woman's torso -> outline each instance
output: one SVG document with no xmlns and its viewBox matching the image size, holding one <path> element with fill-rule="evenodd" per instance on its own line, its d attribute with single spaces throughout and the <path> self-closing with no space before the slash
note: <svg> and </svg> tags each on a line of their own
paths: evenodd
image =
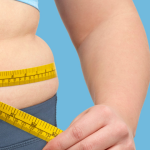
<svg viewBox="0 0 150 150">
<path fill-rule="evenodd" d="M 35 8 L 27 4 L 12 0 L 0 0 L 0 71 L 17 70 L 45 65 L 54 62 L 54 58 L 52 52 L 50 48 L 46 43 L 46 42 L 39 37 L 35 35 L 38 26 L 40 15 L 38 9 Z M 34 105 L 38 104 L 45 101 L 54 96 L 57 91 L 59 82 L 57 77 L 51 79 L 43 81 L 33 83 L 14 86 L 0 87 L 0 101 L 17 108 L 20 109 Z M 56 69 L 57 71 L 57 66 Z"/>
</svg>

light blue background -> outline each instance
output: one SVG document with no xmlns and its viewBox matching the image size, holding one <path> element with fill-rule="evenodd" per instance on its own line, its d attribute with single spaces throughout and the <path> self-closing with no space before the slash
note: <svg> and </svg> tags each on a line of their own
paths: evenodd
<svg viewBox="0 0 150 150">
<path fill-rule="evenodd" d="M 56 66 L 59 80 L 59 87 L 57 93 L 58 98 L 57 109 L 57 118 L 58 128 L 65 130 L 69 127 L 70 123 L 82 112 L 90 107 L 94 105 L 90 95 L 83 76 L 81 68 L 79 59 L 76 51 L 71 41 L 67 31 L 60 17 L 54 1 L 50 0 L 39 0 L 40 20 L 38 28 L 36 34 L 46 41 L 50 47 L 53 53 Z M 139 150 L 147 150 L 150 148 L 149 144 L 150 140 L 150 116 L 150 88 L 149 88 L 143 108 L 141 114 L 137 130 L 135 139 L 136 149 Z M 150 0 L 134 0 L 134 3 L 137 9 L 144 26 L 149 42 L 150 42 L 150 15 L 149 17 L 150 11 Z"/>
</svg>

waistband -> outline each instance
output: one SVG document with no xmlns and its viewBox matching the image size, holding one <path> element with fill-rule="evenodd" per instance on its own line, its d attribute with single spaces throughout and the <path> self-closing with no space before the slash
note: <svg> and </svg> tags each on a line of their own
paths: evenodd
<svg viewBox="0 0 150 150">
<path fill-rule="evenodd" d="M 53 97 L 43 102 L 36 105 L 35 105 L 21 109 L 19 110 L 21 110 L 40 119 L 53 125 L 57 127 L 56 116 L 57 97 L 57 92 Z M 34 138 L 38 138 L 33 135 L 12 125 L 8 123 L 3 121 L 4 120 L 0 120 L 0 149 L 7 146 L 18 143 L 24 141 Z"/>
</svg>

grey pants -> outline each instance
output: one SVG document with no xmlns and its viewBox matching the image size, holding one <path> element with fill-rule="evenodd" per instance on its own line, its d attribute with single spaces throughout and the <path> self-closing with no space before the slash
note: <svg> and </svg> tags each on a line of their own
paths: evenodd
<svg viewBox="0 0 150 150">
<path fill-rule="evenodd" d="M 16 127 L 1 120 L 0 121 L 0 150 L 41 150 L 45 147 L 46 143 L 47 142 L 43 140 Z M 19 109 L 30 114 L 36 117 L 53 125 L 57 127 L 56 116 L 56 112 L 57 96 L 57 92 L 53 97 L 47 100 L 42 103 L 29 107 L 21 109 Z"/>
</svg>

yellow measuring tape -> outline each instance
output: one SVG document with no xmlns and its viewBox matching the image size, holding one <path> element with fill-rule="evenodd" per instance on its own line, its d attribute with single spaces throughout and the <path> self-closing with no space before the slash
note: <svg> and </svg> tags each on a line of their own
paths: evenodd
<svg viewBox="0 0 150 150">
<path fill-rule="evenodd" d="M 8 71 L 0 71 L 0 87 L 11 86 L 25 84 L 37 82 L 47 80 L 52 78 L 57 77 L 57 73 L 54 61 L 53 63 L 48 64 L 46 65 L 30 68 L 18 70 Z"/>
<path fill-rule="evenodd" d="M 40 119 L 29 114 L 25 112 L 15 108 L 2 102 L 0 102 L 0 119 L 8 123 L 25 131 L 31 134 L 44 140 L 48 142 L 49 141 L 51 140 L 59 134 L 63 132 L 63 131 L 52 125 Z"/>
<path fill-rule="evenodd" d="M 48 142 L 49 141 L 51 140 L 59 134 L 63 132 L 63 131 L 52 125 L 44 121 L 25 112 L 15 108 L 2 102 L 0 102 L 0 119 L 31 134 L 44 140 Z M 22 69 L 23 70 L 4 71 L 0 71 L 0 87 L 10 86 L 17 85 L 32 83 L 41 81 L 53 78 L 58 76 L 57 75 L 56 68 L 54 63 L 50 63 L 52 64 L 49 64 L 32 68 Z"/>
</svg>

